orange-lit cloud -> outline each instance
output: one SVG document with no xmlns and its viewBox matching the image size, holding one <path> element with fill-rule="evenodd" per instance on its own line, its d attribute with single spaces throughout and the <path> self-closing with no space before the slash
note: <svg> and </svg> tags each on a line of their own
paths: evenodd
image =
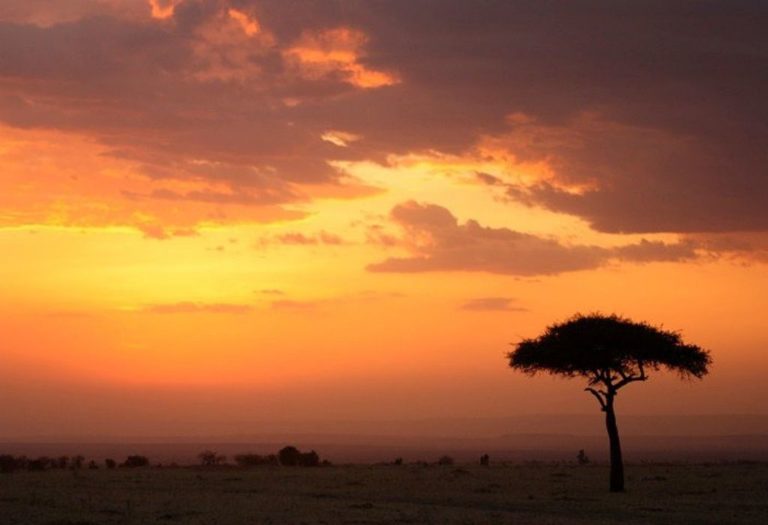
<svg viewBox="0 0 768 525">
<path fill-rule="evenodd" d="M 286 188 L 274 189 L 233 190 L 230 186 L 174 177 L 171 171 L 166 178 L 148 178 L 137 163 L 109 156 L 107 148 L 87 138 L 54 131 L 35 131 L 0 128 L 0 168 L 4 174 L 0 181 L 0 227 L 23 226 L 56 226 L 82 228 L 99 227 L 128 227 L 137 229 L 149 237 L 159 239 L 197 234 L 198 227 L 231 224 L 268 222 L 302 217 L 303 213 L 282 208 L 279 204 L 295 200 L 299 197 Z"/>
<path fill-rule="evenodd" d="M 243 12 L 233 8 L 228 9 L 228 15 L 239 23 L 243 30 L 247 36 L 253 36 L 257 34 L 261 31 L 260 25 L 256 19 Z"/>
<path fill-rule="evenodd" d="M 377 88 L 392 85 L 399 82 L 398 77 L 394 74 L 366 67 L 363 61 L 365 46 L 367 42 L 367 38 L 364 33 L 358 30 L 345 27 L 341 27 L 318 32 L 305 32 L 295 44 L 284 52 L 291 59 L 302 75 L 312 79 L 320 79 L 327 76 L 340 75 L 344 81 L 361 88 Z"/>
<path fill-rule="evenodd" d="M 151 17 L 159 19 L 166 19 L 172 17 L 176 6 L 181 3 L 182 0 L 148 0 L 151 11 Z"/>
<path fill-rule="evenodd" d="M 321 135 L 321 139 L 325 141 L 340 147 L 348 147 L 351 143 L 360 139 L 361 137 L 352 133 L 345 132 L 341 131 L 326 131 Z"/>
</svg>

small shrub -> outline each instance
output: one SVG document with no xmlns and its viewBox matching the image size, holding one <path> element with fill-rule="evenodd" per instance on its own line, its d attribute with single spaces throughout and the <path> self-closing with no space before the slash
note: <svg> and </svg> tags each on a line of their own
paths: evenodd
<svg viewBox="0 0 768 525">
<path fill-rule="evenodd" d="M 45 457 L 42 457 L 37 459 L 27 461 L 26 468 L 30 471 L 43 471 L 47 468 L 49 463 L 49 459 Z"/>
<path fill-rule="evenodd" d="M 115 460 L 110 458 L 106 458 L 108 459 L 105 459 L 105 465 L 107 469 L 112 469 L 116 468 L 117 464 Z"/>
<path fill-rule="evenodd" d="M 590 463 L 590 460 L 583 449 L 580 449 L 577 455 L 577 461 L 579 465 L 585 465 Z"/>
<path fill-rule="evenodd" d="M 0 472 L 9 473 L 15 471 L 18 467 L 17 462 L 15 457 L 11 455 L 4 454 L 0 456 Z"/>
<path fill-rule="evenodd" d="M 272 454 L 266 456 L 262 456 L 258 454 L 239 454 L 234 457 L 236 464 L 241 467 L 246 468 L 268 465 L 276 465 L 279 463 L 276 455 Z"/>
<path fill-rule="evenodd" d="M 237 465 L 244 468 L 253 467 L 258 466 L 262 464 L 264 459 L 261 455 L 255 454 L 239 454 L 234 456 L 234 460 Z"/>
<path fill-rule="evenodd" d="M 127 457 L 125 461 L 120 466 L 127 468 L 132 468 L 147 467 L 150 463 L 148 458 L 144 456 L 138 455 L 132 455 Z"/>
<path fill-rule="evenodd" d="M 226 461 L 226 456 L 217 454 L 216 452 L 210 450 L 206 450 L 197 455 L 203 466 L 214 466 L 222 464 Z"/>
<path fill-rule="evenodd" d="M 84 461 L 85 461 L 85 457 L 81 455 L 77 455 L 71 458 L 71 468 L 75 470 L 77 470 L 81 469 Z"/>
<path fill-rule="evenodd" d="M 300 453 L 299 458 L 299 465 L 303 467 L 317 467 L 320 463 L 320 459 L 318 454 L 313 450 L 306 453 Z"/>
<path fill-rule="evenodd" d="M 488 454 L 483 454 L 480 458 L 480 465 L 485 466 L 489 466 L 490 464 L 490 458 Z"/>
<path fill-rule="evenodd" d="M 403 458 L 399 457 L 395 459 L 392 464 L 396 466 L 400 466 L 403 465 Z"/>
<path fill-rule="evenodd" d="M 443 466 L 449 466 L 454 464 L 454 461 L 452 457 L 445 455 L 443 456 L 442 456 L 438 459 L 437 464 Z"/>
</svg>

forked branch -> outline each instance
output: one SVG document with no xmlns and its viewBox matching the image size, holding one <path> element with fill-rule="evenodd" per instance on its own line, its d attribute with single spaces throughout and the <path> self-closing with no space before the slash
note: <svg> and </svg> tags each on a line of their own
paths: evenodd
<svg viewBox="0 0 768 525">
<path fill-rule="evenodd" d="M 607 395 L 605 392 L 596 390 L 596 389 L 589 387 L 584 389 L 593 395 L 597 399 L 601 406 L 601 409 L 605 412 L 607 404 L 606 399 Z"/>
</svg>

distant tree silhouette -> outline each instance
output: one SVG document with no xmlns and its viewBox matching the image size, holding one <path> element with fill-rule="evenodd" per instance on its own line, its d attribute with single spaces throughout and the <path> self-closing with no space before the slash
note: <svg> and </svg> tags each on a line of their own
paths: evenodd
<svg viewBox="0 0 768 525">
<path fill-rule="evenodd" d="M 197 455 L 203 466 L 213 466 L 217 465 L 222 464 L 226 461 L 226 456 L 217 454 L 216 452 L 210 450 L 206 450 Z"/>
<path fill-rule="evenodd" d="M 438 459 L 437 463 L 438 465 L 449 466 L 454 464 L 454 459 L 451 457 L 447 455 L 443 455 Z"/>
<path fill-rule="evenodd" d="M 57 467 L 57 468 L 62 469 L 66 469 L 69 463 L 69 457 L 67 456 L 61 456 L 56 459 Z"/>
<path fill-rule="evenodd" d="M 610 490 L 617 493 L 624 490 L 623 460 L 614 408 L 614 400 L 619 390 L 630 383 L 648 380 L 647 371 L 664 368 L 677 372 L 684 378 L 701 378 L 707 374 L 711 359 L 708 353 L 697 346 L 685 343 L 679 333 L 658 328 L 643 322 L 634 322 L 621 316 L 596 314 L 586 315 L 578 314 L 564 322 L 549 326 L 541 336 L 533 339 L 525 339 L 516 345 L 516 349 L 507 355 L 510 367 L 531 375 L 542 372 L 569 377 L 586 377 L 588 384 L 586 391 L 596 398 L 605 414 L 610 450 Z"/>
<path fill-rule="evenodd" d="M 490 458 L 488 454 L 483 454 L 480 458 L 480 465 L 485 466 L 489 466 L 490 464 Z"/>
<path fill-rule="evenodd" d="M 586 454 L 584 449 L 580 449 L 577 455 L 577 461 L 579 465 L 585 465 L 590 463 L 590 459 L 589 458 Z"/>
<path fill-rule="evenodd" d="M 19 468 L 17 458 L 11 455 L 5 454 L 0 455 L 0 472 L 9 473 L 14 471 Z"/>
<path fill-rule="evenodd" d="M 107 469 L 112 469 L 116 468 L 117 464 L 115 460 L 110 458 L 106 458 L 108 459 L 105 459 L 105 465 Z"/>
<path fill-rule="evenodd" d="M 287 446 L 278 451 L 278 456 L 280 464 L 284 466 L 299 466 L 301 453 L 296 447 L 292 446 Z"/>
<path fill-rule="evenodd" d="M 85 457 L 81 455 L 77 455 L 71 458 L 71 465 L 72 469 L 77 470 L 81 469 L 85 460 Z"/>
</svg>

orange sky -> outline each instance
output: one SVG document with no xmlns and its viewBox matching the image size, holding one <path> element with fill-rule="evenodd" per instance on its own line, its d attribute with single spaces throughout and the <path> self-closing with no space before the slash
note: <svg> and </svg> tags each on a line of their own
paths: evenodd
<svg viewBox="0 0 768 525">
<path fill-rule="evenodd" d="M 481 9 L 468 3 L 436 11 L 406 3 L 322 5 L 311 2 L 300 13 L 275 3 L 240 0 L 81 0 L 60 5 L 40 0 L 11 0 L 0 7 L 0 136 L 0 368 L 5 378 L 0 410 L 10 415 L 0 437 L 125 432 L 141 434 L 189 432 L 190 425 L 253 431 L 247 420 L 329 418 L 356 420 L 588 412 L 598 409 L 577 382 L 525 377 L 507 370 L 504 355 L 510 344 L 578 311 L 614 312 L 682 331 L 686 338 L 712 351 L 714 370 L 703 382 L 683 383 L 662 374 L 621 394 L 622 411 L 643 414 L 764 413 L 768 296 L 768 227 L 764 92 L 768 79 L 745 48 L 766 37 L 745 17 L 667 13 L 636 20 L 617 7 L 597 16 L 564 9 L 542 17 L 535 7 L 491 2 Z M 126 431 L 109 415 L 128 411 L 146 422 Z M 585 28 L 554 34 L 551 25 L 576 20 Z M 620 61 L 606 49 L 626 50 Z M 672 31 L 662 20 L 680 22 Z"/>
</svg>

